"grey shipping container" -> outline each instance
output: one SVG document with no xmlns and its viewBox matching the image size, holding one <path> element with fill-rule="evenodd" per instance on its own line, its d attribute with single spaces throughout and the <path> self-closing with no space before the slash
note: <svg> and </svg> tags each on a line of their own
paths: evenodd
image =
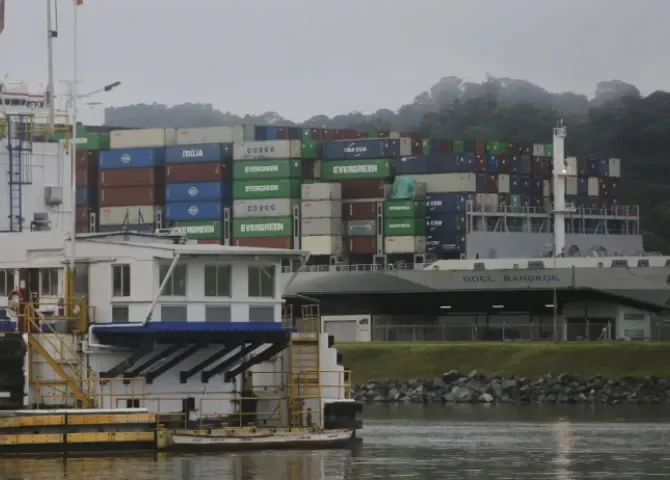
<svg viewBox="0 0 670 480">
<path fill-rule="evenodd" d="M 301 236 L 341 236 L 343 232 L 343 223 L 341 218 L 311 218 L 309 219 L 303 219 L 301 223 Z"/>
<path fill-rule="evenodd" d="M 322 201 L 302 201 L 301 208 L 301 218 L 329 218 L 333 217 L 340 218 L 342 215 L 342 202 L 338 200 L 336 201 L 320 200 Z"/>
<path fill-rule="evenodd" d="M 371 236 L 375 236 L 377 233 L 377 220 L 353 220 L 346 222 L 346 236 L 350 237 Z"/>
<path fill-rule="evenodd" d="M 304 184 L 301 188 L 301 196 L 303 200 L 342 200 L 342 188 L 340 183 L 314 183 L 312 184 Z"/>
<path fill-rule="evenodd" d="M 293 207 L 299 203 L 298 200 L 282 198 L 277 198 L 273 199 L 245 200 L 237 200 L 233 202 L 233 218 L 250 218 L 273 217 L 285 217 L 292 216 L 293 212 Z"/>
</svg>

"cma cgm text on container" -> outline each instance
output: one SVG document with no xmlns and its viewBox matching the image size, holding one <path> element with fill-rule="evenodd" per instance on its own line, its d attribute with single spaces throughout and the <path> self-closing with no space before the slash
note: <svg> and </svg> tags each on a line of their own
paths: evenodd
<svg viewBox="0 0 670 480">
<path fill-rule="evenodd" d="M 368 159 L 376 159 L 389 157 L 396 158 L 399 156 L 411 155 L 411 138 L 401 138 L 399 139 L 375 139 L 345 140 L 326 142 L 324 146 L 324 159 L 329 160 Z"/>
</svg>

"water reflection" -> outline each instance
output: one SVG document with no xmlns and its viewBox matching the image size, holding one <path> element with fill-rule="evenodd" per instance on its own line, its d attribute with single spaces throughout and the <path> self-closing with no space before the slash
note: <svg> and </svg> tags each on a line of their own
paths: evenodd
<svg viewBox="0 0 670 480">
<path fill-rule="evenodd" d="M 5 480 L 257 480 L 356 480 L 397 478 L 430 480 L 455 479 L 534 479 L 550 478 L 563 480 L 604 478 L 621 479 L 670 477 L 670 423 L 670 409 L 612 408 L 483 407 L 479 406 L 451 407 L 378 406 L 366 408 L 366 426 L 362 433 L 365 444 L 357 450 L 262 452 L 210 455 L 168 455 L 108 458 L 40 459 L 16 458 L 0 460 L 0 479 Z"/>
</svg>

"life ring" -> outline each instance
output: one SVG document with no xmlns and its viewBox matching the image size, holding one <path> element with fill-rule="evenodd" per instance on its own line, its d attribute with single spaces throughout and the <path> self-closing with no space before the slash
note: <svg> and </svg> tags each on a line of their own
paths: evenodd
<svg viewBox="0 0 670 480">
<path fill-rule="evenodd" d="M 18 316 L 20 309 L 20 303 L 26 301 L 23 297 L 23 291 L 18 288 L 11 291 L 8 295 L 8 304 L 7 313 L 12 316 Z"/>
</svg>

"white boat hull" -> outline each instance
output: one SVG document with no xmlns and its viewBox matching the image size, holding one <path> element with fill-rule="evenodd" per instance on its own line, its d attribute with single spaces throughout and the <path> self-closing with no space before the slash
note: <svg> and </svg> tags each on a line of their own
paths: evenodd
<svg viewBox="0 0 670 480">
<path fill-rule="evenodd" d="M 210 433 L 192 432 L 176 432 L 171 435 L 171 449 L 227 450 L 303 448 L 311 448 L 316 449 L 342 447 L 350 443 L 355 437 L 355 429 L 334 429 L 314 432 L 301 431 L 297 432 L 282 431 L 274 432 L 270 431 L 253 433 L 247 432 L 218 432 L 214 431 Z"/>
</svg>

